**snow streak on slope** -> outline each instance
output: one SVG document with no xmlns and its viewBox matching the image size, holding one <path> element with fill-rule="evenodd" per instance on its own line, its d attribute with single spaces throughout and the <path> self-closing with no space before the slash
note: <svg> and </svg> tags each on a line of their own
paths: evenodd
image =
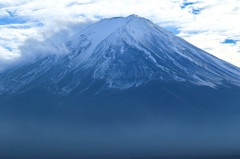
<svg viewBox="0 0 240 159">
<path fill-rule="evenodd" d="M 38 86 L 44 86 L 50 90 L 54 90 L 59 93 L 67 94 L 78 88 L 85 90 L 95 82 L 99 80 L 105 81 L 105 88 L 113 88 L 124 89 L 142 84 L 153 80 L 157 80 L 181 82 L 188 82 L 199 85 L 204 85 L 212 87 L 228 83 L 231 84 L 240 85 L 240 72 L 238 68 L 211 55 L 199 49 L 180 38 L 160 27 L 148 20 L 134 15 L 132 15 L 125 18 L 119 17 L 118 18 L 104 19 L 88 27 L 67 41 L 66 45 L 70 52 L 69 54 L 60 56 L 51 56 L 43 58 L 33 64 L 28 65 L 12 70 L 10 70 L 0 75 L 0 92 L 14 92 L 22 88 L 22 90 L 32 88 Z"/>
</svg>

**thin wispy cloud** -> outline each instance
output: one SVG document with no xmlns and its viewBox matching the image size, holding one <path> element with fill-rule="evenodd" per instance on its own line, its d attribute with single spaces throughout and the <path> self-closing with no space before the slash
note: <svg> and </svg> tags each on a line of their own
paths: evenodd
<svg viewBox="0 0 240 159">
<path fill-rule="evenodd" d="M 191 43 L 208 52 L 235 65 L 240 66 L 240 35 L 238 18 L 240 20 L 240 0 L 233 0 L 229 1 L 225 0 L 155 0 L 150 1 L 146 0 L 67 0 L 13 0 L 1 0 L 0 5 L 0 68 L 4 69 L 8 65 L 5 63 L 12 63 L 16 59 L 21 58 L 35 57 L 42 53 L 47 54 L 46 52 L 59 52 L 50 47 L 56 45 L 59 49 L 59 44 L 52 44 L 56 41 L 63 41 L 75 33 L 79 31 L 88 24 L 103 18 L 107 18 L 117 16 L 127 16 L 131 14 L 136 14 L 149 19 L 184 38 Z M 44 50 L 40 50 L 43 43 L 45 45 Z M 34 44 L 39 47 L 33 47 Z M 40 49 L 37 52 L 36 48 Z"/>
</svg>

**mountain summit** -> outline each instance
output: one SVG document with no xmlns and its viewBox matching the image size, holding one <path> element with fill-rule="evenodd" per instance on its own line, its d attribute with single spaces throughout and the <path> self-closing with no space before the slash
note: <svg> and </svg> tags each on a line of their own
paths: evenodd
<svg viewBox="0 0 240 159">
<path fill-rule="evenodd" d="M 67 94 L 80 87 L 84 90 L 91 86 L 97 80 L 103 80 L 105 88 L 115 88 L 124 89 L 137 86 L 150 81 L 155 80 L 189 82 L 198 85 L 204 85 L 212 87 L 219 85 L 228 83 L 240 85 L 240 72 L 238 68 L 211 55 L 199 49 L 173 34 L 167 31 L 148 20 L 135 15 L 131 15 L 125 18 L 121 17 L 100 20 L 100 21 L 86 28 L 67 41 L 66 45 L 69 50 L 69 54 L 58 57 L 53 55 L 43 58 L 32 64 L 8 71 L 0 75 L 0 92 L 16 92 L 22 88 L 33 87 L 42 85 L 55 90 L 59 93 Z M 88 78 L 88 85 L 84 82 Z"/>
</svg>

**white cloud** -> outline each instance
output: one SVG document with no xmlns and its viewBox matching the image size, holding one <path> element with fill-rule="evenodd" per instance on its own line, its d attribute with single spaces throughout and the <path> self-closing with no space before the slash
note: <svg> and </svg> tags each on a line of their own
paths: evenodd
<svg viewBox="0 0 240 159">
<path fill-rule="evenodd" d="M 240 67 L 240 41 L 235 44 L 230 44 L 222 43 L 227 39 L 240 40 L 239 24 L 240 14 L 240 1 L 238 0 L 181 0 L 120 0 L 60 0 L 1 0 L 0 5 L 3 9 L 0 9 L 0 22 L 2 17 L 6 17 L 15 19 L 19 19 L 23 23 L 17 24 L 11 23 L 7 25 L 0 25 L 0 59 L 2 59 L 0 62 L 9 59 L 21 56 L 25 53 L 24 57 L 32 56 L 30 52 L 37 54 L 36 48 L 42 50 L 40 46 L 44 44 L 44 39 L 50 40 L 52 45 L 56 37 L 67 30 L 67 33 L 62 37 L 66 38 L 82 28 L 80 24 L 90 21 L 95 21 L 101 18 L 119 16 L 126 16 L 130 14 L 136 14 L 147 18 L 164 27 L 170 27 L 175 28 L 180 32 L 179 35 L 200 48 L 216 56 Z M 26 40 L 25 45 L 19 48 L 25 40 L 30 38 L 35 40 Z M 32 44 L 39 46 L 33 49 Z M 28 45 L 30 50 L 25 49 Z M 52 49 L 49 45 L 50 51 Z M 47 50 L 41 52 L 47 52 Z"/>
</svg>

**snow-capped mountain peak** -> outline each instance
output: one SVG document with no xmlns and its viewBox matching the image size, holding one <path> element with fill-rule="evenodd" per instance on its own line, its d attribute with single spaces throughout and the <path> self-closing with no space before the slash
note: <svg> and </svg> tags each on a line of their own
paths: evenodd
<svg viewBox="0 0 240 159">
<path fill-rule="evenodd" d="M 123 26 L 129 25 L 129 23 L 137 25 L 142 21 L 146 21 L 146 19 L 138 17 L 137 15 L 131 15 L 125 18 L 121 17 L 112 18 L 108 19 L 104 19 L 88 27 L 74 36 L 69 40 L 69 43 L 71 43 L 71 48 L 73 49 L 78 47 L 82 44 L 84 44 L 85 40 L 88 40 L 91 45 L 88 49 L 89 49 L 88 53 L 84 53 L 85 57 L 81 57 L 81 59 L 87 59 L 93 51 L 99 44 L 101 42 L 105 39 L 112 34 L 116 33 L 119 29 L 125 27 Z"/>
<path fill-rule="evenodd" d="M 0 92 L 14 92 L 22 88 L 32 87 L 42 85 L 46 87 L 52 87 L 58 92 L 67 94 L 78 88 L 84 91 L 95 82 L 100 80 L 105 82 L 104 88 L 112 88 L 125 89 L 131 87 L 135 87 L 153 80 L 157 80 L 181 82 L 189 82 L 193 84 L 202 85 L 213 87 L 227 83 L 240 85 L 240 72 L 238 68 L 211 55 L 199 49 L 148 20 L 135 15 L 131 15 L 125 18 L 123 17 L 104 19 L 86 28 L 67 41 L 66 45 L 70 53 L 59 57 L 49 56 L 41 59 L 35 63 L 12 70 L 0 75 Z"/>
</svg>

